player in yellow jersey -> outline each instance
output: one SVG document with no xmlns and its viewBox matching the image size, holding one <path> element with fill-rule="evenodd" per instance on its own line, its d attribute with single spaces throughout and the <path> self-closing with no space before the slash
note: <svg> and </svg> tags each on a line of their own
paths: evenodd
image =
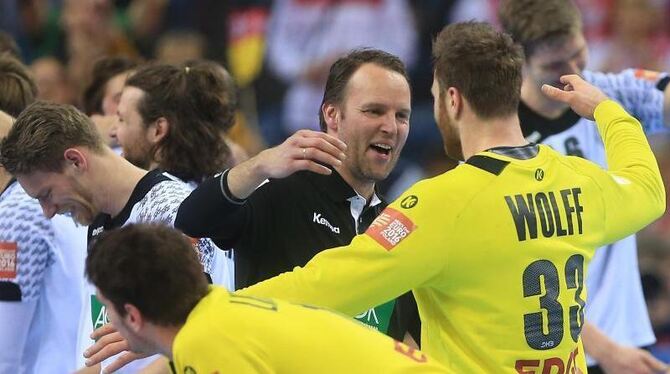
<svg viewBox="0 0 670 374">
<path fill-rule="evenodd" d="M 133 352 L 151 354 L 160 353 L 173 360 L 173 371 L 182 374 L 240 373 L 447 373 L 445 369 L 424 354 L 375 331 L 356 321 L 323 309 L 268 299 L 230 294 L 226 289 L 208 285 L 197 256 L 188 240 L 180 233 L 165 226 L 130 225 L 105 234 L 92 247 L 86 263 L 87 276 L 97 288 L 97 296 L 105 304 L 110 321 L 126 339 Z"/>
<path fill-rule="evenodd" d="M 321 252 L 307 265 L 238 292 L 242 295 L 268 296 L 329 307 L 352 316 L 412 289 L 417 301 L 422 321 L 422 350 L 457 373 L 570 373 L 587 372 L 580 336 L 587 297 L 584 286 L 589 261 L 597 247 L 631 234 L 660 216 L 665 208 L 665 193 L 658 167 L 639 123 L 604 94 L 575 75 L 562 77 L 563 89 L 546 86 L 542 90 L 550 97 L 569 104 L 577 114 L 596 120 L 605 145 L 609 172 L 582 158 L 561 155 L 545 145 L 527 144 L 521 132 L 517 115 L 522 74 L 523 54 L 507 35 L 495 31 L 490 25 L 471 22 L 446 26 L 434 43 L 435 71 L 433 87 L 435 115 L 448 155 L 466 162 L 440 176 L 417 183 L 389 206 L 363 235 L 356 237 L 350 245 Z"/>
</svg>

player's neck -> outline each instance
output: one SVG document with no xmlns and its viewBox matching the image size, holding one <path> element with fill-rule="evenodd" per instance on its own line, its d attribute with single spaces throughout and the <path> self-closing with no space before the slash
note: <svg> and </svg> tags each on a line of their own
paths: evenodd
<svg viewBox="0 0 670 374">
<path fill-rule="evenodd" d="M 150 338 L 154 344 L 158 352 L 173 361 L 173 346 L 176 336 L 183 326 L 182 324 L 178 326 L 160 327 L 155 327 L 151 337 Z"/>
<path fill-rule="evenodd" d="M 136 167 L 120 156 L 110 150 L 103 155 L 96 156 L 96 165 L 90 170 L 93 172 L 92 179 L 95 185 L 92 191 L 93 198 L 95 205 L 99 207 L 101 212 L 114 216 L 118 215 L 128 202 L 133 191 L 143 176 L 146 175 L 147 171 Z"/>
<path fill-rule="evenodd" d="M 2 192 L 5 188 L 11 179 L 13 177 L 7 172 L 6 172 L 4 168 L 0 167 L 0 192 Z"/>
<path fill-rule="evenodd" d="M 371 180 L 367 179 L 358 178 L 350 171 L 343 166 L 337 167 L 335 169 L 349 186 L 358 194 L 364 198 L 369 202 L 372 197 L 374 193 L 375 182 Z"/>
<path fill-rule="evenodd" d="M 525 78 L 521 88 L 521 100 L 531 109 L 542 116 L 549 119 L 554 119 L 559 117 L 567 110 L 568 106 L 555 100 L 551 100 L 543 94 L 538 86 L 527 78 Z"/>
<path fill-rule="evenodd" d="M 512 116 L 490 119 L 473 119 L 466 122 L 460 128 L 460 136 L 464 159 L 466 160 L 475 154 L 491 148 L 503 146 L 523 146 L 528 144 L 521 131 L 518 117 L 515 112 Z"/>
</svg>

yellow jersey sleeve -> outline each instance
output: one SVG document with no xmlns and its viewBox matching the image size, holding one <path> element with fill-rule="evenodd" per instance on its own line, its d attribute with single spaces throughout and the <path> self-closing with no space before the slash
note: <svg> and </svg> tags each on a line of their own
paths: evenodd
<svg viewBox="0 0 670 374">
<path fill-rule="evenodd" d="M 640 123 L 633 117 L 627 114 L 619 104 L 608 100 L 597 106 L 595 113 L 596 121 L 606 149 L 608 169 L 607 177 L 597 177 L 603 174 L 594 174 L 594 180 L 601 189 L 604 211 L 603 219 L 605 228 L 604 241 L 610 243 L 634 233 L 662 215 L 666 206 L 665 189 L 655 157 L 647 141 Z"/>
<path fill-rule="evenodd" d="M 444 233 L 422 229 L 422 221 L 429 220 L 430 206 L 426 201 L 416 206 L 422 183 L 418 183 L 388 207 L 378 216 L 365 233 L 354 238 L 349 246 L 336 248 L 318 253 L 304 268 L 298 267 L 291 271 L 239 291 L 239 294 L 278 298 L 294 302 L 303 302 L 334 309 L 352 316 L 391 299 L 414 288 L 429 284 L 434 276 L 441 272 L 446 263 L 446 251 L 437 250 L 439 245 L 449 245 L 444 239 Z M 444 225 L 450 224 L 445 220 Z"/>
</svg>

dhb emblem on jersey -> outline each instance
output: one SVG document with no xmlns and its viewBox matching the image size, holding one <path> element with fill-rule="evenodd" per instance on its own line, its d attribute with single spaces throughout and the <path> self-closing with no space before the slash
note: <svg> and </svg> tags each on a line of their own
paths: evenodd
<svg viewBox="0 0 670 374">
<path fill-rule="evenodd" d="M 416 225 L 406 216 L 400 212 L 392 208 L 386 208 L 372 223 L 366 232 L 371 237 L 387 250 L 390 251 L 399 243 L 412 233 L 416 229 Z"/>
<path fill-rule="evenodd" d="M 413 207 L 417 205 L 418 201 L 418 197 L 414 195 L 410 195 L 404 198 L 403 198 L 400 204 L 402 208 L 407 209 L 413 208 Z"/>
<path fill-rule="evenodd" d="M 17 274 L 16 269 L 17 247 L 17 242 L 0 242 L 0 278 L 16 278 Z"/>
</svg>

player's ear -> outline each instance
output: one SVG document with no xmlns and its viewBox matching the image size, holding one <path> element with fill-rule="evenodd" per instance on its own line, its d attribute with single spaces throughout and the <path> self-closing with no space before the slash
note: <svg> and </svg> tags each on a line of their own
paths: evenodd
<svg viewBox="0 0 670 374">
<path fill-rule="evenodd" d="M 147 135 L 149 140 L 153 145 L 158 143 L 169 134 L 170 128 L 170 124 L 168 120 L 164 117 L 160 117 L 149 126 Z"/>
<path fill-rule="evenodd" d="M 448 112 L 451 118 L 456 118 L 460 117 L 463 109 L 464 103 L 463 98 L 460 92 L 457 88 L 453 87 L 449 87 L 446 92 L 445 99 L 446 103 L 445 104 Z"/>
<path fill-rule="evenodd" d="M 321 109 L 324 120 L 326 127 L 327 132 L 333 134 L 337 134 L 339 130 L 339 124 L 341 116 L 339 108 L 335 104 L 329 103 L 324 103 Z"/>
<path fill-rule="evenodd" d="M 80 149 L 72 147 L 74 148 L 67 148 L 64 152 L 63 156 L 66 164 L 66 166 L 73 166 L 77 170 L 81 171 L 87 169 L 87 160 L 85 155 Z"/>
<path fill-rule="evenodd" d="M 138 308 L 131 304 L 127 303 L 123 305 L 126 313 L 124 318 L 126 325 L 130 327 L 136 333 L 140 331 L 143 325 L 143 317 L 141 313 Z"/>
</svg>

